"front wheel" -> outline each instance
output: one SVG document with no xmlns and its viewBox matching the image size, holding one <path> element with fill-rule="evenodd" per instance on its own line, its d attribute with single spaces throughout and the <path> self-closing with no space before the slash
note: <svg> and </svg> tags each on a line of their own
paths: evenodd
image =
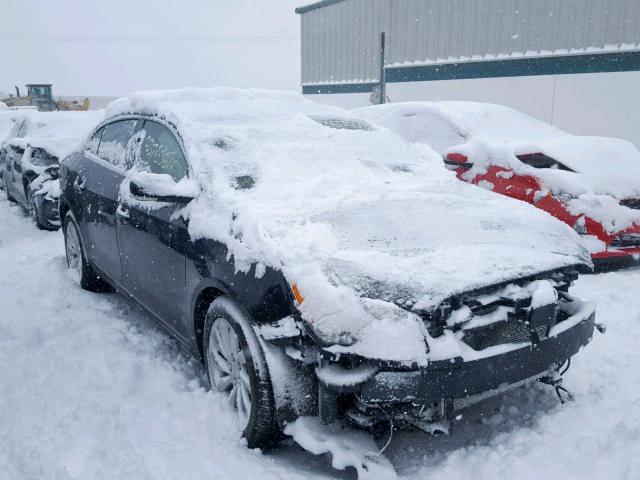
<svg viewBox="0 0 640 480">
<path fill-rule="evenodd" d="M 39 216 L 37 206 L 34 195 L 30 188 L 27 188 L 27 200 L 28 212 L 31 219 L 35 225 L 38 229 L 45 230 L 46 228 L 41 224 L 39 220 Z"/>
<path fill-rule="evenodd" d="M 98 292 L 107 291 L 109 288 L 105 281 L 98 276 L 86 257 L 84 249 L 76 223 L 71 214 L 67 213 L 64 222 L 63 231 L 64 235 L 67 266 L 72 273 L 75 280 L 82 288 L 89 291 Z"/>
<path fill-rule="evenodd" d="M 212 389 L 225 394 L 230 405 L 236 413 L 244 428 L 243 435 L 246 439 L 250 448 L 268 448 L 275 444 L 278 438 L 278 428 L 276 420 L 272 385 L 263 352 L 249 322 L 236 305 L 226 297 L 220 297 L 212 303 L 207 314 L 204 336 L 205 363 Z"/>
</svg>

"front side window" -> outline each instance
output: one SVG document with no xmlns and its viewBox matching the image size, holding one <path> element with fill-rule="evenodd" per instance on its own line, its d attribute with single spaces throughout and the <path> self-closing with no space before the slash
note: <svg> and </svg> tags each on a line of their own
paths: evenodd
<svg viewBox="0 0 640 480">
<path fill-rule="evenodd" d="M 141 133 L 142 142 L 136 162 L 136 166 L 145 171 L 157 174 L 169 174 L 176 182 L 188 175 L 188 168 L 187 163 L 180 146 L 175 136 L 169 129 L 162 125 L 151 121 L 146 121 L 143 129 Z"/>
<path fill-rule="evenodd" d="M 573 170 L 563 164 L 548 156 L 544 154 L 540 153 L 533 153 L 531 154 L 526 154 L 518 155 L 517 158 L 525 164 L 534 168 L 543 169 L 556 169 L 568 171 L 573 172 Z"/>
<path fill-rule="evenodd" d="M 122 120 L 106 125 L 99 144 L 98 151 L 98 156 L 104 160 L 114 165 L 125 168 L 126 164 L 126 156 L 127 146 L 134 133 L 137 121 L 134 119 L 130 120 Z"/>
<path fill-rule="evenodd" d="M 96 155 L 98 154 L 98 149 L 103 132 L 105 127 L 102 127 L 92 135 L 88 142 L 85 149 Z"/>
</svg>

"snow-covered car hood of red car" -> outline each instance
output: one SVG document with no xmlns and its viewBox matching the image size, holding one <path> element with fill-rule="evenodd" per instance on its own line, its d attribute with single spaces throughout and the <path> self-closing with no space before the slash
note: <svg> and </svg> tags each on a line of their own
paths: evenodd
<svg viewBox="0 0 640 480">
<path fill-rule="evenodd" d="M 570 181 L 572 185 L 564 185 L 571 192 L 590 192 L 602 195 L 610 195 L 618 199 L 640 198 L 640 151 L 631 142 L 613 138 L 565 135 L 567 136 L 539 140 L 531 144 L 522 143 L 514 148 L 516 155 L 535 153 L 541 153 L 559 162 L 574 171 L 578 175 L 565 175 L 552 170 L 550 174 L 565 184 Z M 542 171 L 537 175 L 552 180 L 551 176 Z"/>
</svg>

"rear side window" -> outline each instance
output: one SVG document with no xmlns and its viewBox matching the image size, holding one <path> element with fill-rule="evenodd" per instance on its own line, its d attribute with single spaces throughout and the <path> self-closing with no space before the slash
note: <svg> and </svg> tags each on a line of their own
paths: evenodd
<svg viewBox="0 0 640 480">
<path fill-rule="evenodd" d="M 86 150 L 87 150 L 96 155 L 98 154 L 98 149 L 100 142 L 104 129 L 104 127 L 102 127 L 91 136 L 86 146 Z"/>
<path fill-rule="evenodd" d="M 116 166 L 126 168 L 126 154 L 127 146 L 135 130 L 137 120 L 123 120 L 112 123 L 105 126 L 98 148 L 98 156 L 104 160 Z"/>
<path fill-rule="evenodd" d="M 25 137 L 28 129 L 27 126 L 27 121 L 23 119 L 24 120 L 17 120 L 14 124 L 7 137 L 7 139 L 14 138 L 21 138 Z"/>
<path fill-rule="evenodd" d="M 544 169 L 556 169 L 568 171 L 573 172 L 573 170 L 561 163 L 552 158 L 545 155 L 541 153 L 534 153 L 532 154 L 526 154 L 518 155 L 517 158 L 525 164 L 535 168 Z"/>
<path fill-rule="evenodd" d="M 142 133 L 142 142 L 136 164 L 141 169 L 151 173 L 162 174 L 169 174 L 176 182 L 188 175 L 188 166 L 180 146 L 175 136 L 169 129 L 162 125 L 151 121 L 146 121 Z"/>
</svg>

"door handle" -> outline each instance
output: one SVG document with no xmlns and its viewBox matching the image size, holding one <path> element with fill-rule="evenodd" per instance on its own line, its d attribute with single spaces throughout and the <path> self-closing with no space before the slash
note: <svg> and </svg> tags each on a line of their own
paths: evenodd
<svg viewBox="0 0 640 480">
<path fill-rule="evenodd" d="M 109 225 L 115 225 L 115 216 L 106 212 L 100 208 L 98 208 L 97 213 L 97 214 L 105 219 Z"/>
<path fill-rule="evenodd" d="M 130 218 L 130 215 L 129 208 L 121 204 L 117 206 L 116 212 L 116 216 L 117 216 L 121 223 L 126 224 Z"/>
<path fill-rule="evenodd" d="M 85 188 L 86 182 L 86 177 L 83 177 L 77 176 L 74 181 L 73 186 L 74 184 L 74 189 L 78 192 L 83 192 Z"/>
</svg>

